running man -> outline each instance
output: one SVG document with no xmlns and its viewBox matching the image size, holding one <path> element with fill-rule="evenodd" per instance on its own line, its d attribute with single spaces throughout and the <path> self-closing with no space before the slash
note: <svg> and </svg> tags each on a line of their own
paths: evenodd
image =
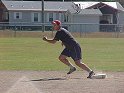
<svg viewBox="0 0 124 93">
<path fill-rule="evenodd" d="M 94 75 L 95 74 L 86 64 L 82 63 L 82 57 L 81 48 L 79 44 L 78 43 L 71 34 L 70 32 L 65 29 L 61 27 L 61 22 L 59 20 L 55 20 L 52 22 L 53 28 L 53 29 L 57 31 L 54 38 L 53 39 L 49 39 L 45 36 L 44 35 L 43 40 L 48 42 L 54 44 L 58 41 L 60 40 L 65 47 L 65 48 L 62 52 L 59 57 L 59 60 L 65 64 L 70 67 L 70 69 L 68 73 L 66 74 L 70 74 L 75 71 L 76 71 L 76 67 L 73 66 L 67 58 L 68 57 L 70 57 L 74 60 L 75 64 L 81 68 L 89 73 L 89 74 L 87 78 L 91 78 L 93 74 Z"/>
</svg>

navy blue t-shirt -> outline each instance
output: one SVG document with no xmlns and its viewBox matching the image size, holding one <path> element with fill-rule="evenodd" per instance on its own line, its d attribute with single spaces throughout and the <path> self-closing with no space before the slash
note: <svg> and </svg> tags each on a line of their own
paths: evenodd
<svg viewBox="0 0 124 93">
<path fill-rule="evenodd" d="M 73 49 L 74 46 L 79 46 L 79 45 L 75 39 L 73 37 L 66 29 L 62 28 L 60 28 L 60 30 L 56 32 L 56 36 L 55 34 L 54 40 L 58 40 L 57 41 L 61 40 L 63 44 L 64 44 L 66 48 L 71 49 Z"/>
</svg>

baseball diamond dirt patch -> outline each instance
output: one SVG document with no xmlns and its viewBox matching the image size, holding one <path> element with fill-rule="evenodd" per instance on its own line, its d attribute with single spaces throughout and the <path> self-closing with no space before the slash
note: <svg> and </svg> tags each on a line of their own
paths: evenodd
<svg viewBox="0 0 124 93">
<path fill-rule="evenodd" d="M 66 71 L 0 71 L 0 93 L 124 93 L 124 72 L 103 72 L 107 74 L 107 78 L 105 79 L 87 79 L 87 72 L 77 71 L 68 76 L 66 75 Z"/>
</svg>

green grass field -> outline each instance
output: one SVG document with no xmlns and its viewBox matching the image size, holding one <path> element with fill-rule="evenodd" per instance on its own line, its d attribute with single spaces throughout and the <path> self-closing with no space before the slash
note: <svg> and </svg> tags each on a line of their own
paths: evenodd
<svg viewBox="0 0 124 93">
<path fill-rule="evenodd" d="M 60 42 L 57 42 L 57 43 L 53 45 L 43 41 L 41 38 L 0 38 L 0 70 L 68 70 L 68 67 L 63 64 L 64 63 L 59 62 L 58 57 L 61 52 L 63 48 Z M 124 71 L 124 38 L 77 38 L 77 40 L 80 44 L 82 48 L 83 56 L 83 62 L 85 63 L 92 68 L 96 70 L 113 71 Z M 74 62 L 69 58 L 72 62 L 74 65 Z"/>
</svg>

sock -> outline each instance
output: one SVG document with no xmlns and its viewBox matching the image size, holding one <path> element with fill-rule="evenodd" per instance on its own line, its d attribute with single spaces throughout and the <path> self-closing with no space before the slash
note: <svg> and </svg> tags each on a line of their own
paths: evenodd
<svg viewBox="0 0 124 93">
<path fill-rule="evenodd" d="M 90 72 L 89 70 L 89 73 L 93 71 L 92 69 Z"/>
<path fill-rule="evenodd" d="M 89 73 L 94 70 L 89 70 L 87 72 Z"/>
<path fill-rule="evenodd" d="M 73 69 L 75 67 L 71 64 L 69 65 L 70 69 Z"/>
</svg>

